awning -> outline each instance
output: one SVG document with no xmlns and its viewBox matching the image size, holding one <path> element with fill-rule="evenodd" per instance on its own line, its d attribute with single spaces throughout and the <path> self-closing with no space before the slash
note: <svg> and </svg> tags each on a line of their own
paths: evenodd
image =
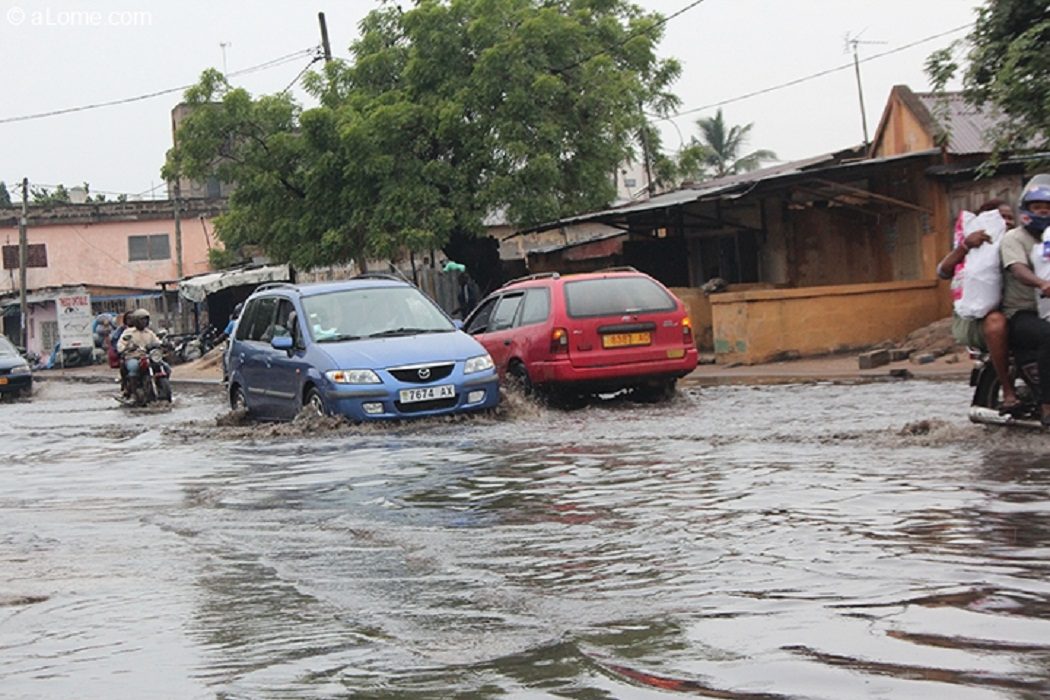
<svg viewBox="0 0 1050 700">
<path fill-rule="evenodd" d="M 291 277 L 290 265 L 281 265 L 250 267 L 234 269 L 201 275 L 179 281 L 179 295 L 193 302 L 203 302 L 209 294 L 231 287 L 246 285 L 258 285 L 265 282 L 278 281 L 289 281 Z"/>
</svg>

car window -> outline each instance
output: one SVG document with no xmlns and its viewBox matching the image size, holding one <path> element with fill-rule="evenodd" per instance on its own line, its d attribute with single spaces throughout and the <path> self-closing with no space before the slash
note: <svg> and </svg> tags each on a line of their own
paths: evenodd
<svg viewBox="0 0 1050 700">
<path fill-rule="evenodd" d="M 564 287 L 567 311 L 570 317 L 584 317 L 642 313 L 674 310 L 677 306 L 673 298 L 657 283 L 648 277 L 609 277 L 566 282 Z"/>
<path fill-rule="evenodd" d="M 465 331 L 472 334 L 477 333 L 482 333 L 487 331 L 491 315 L 499 298 L 497 295 L 486 300 L 479 306 L 468 320 L 465 326 Z"/>
<path fill-rule="evenodd" d="M 526 291 L 519 325 L 525 325 L 542 322 L 548 319 L 550 308 L 550 294 L 548 289 L 544 288 L 534 288 Z"/>
<path fill-rule="evenodd" d="M 17 357 L 19 354 L 16 348 L 6 337 L 0 336 L 0 356 L 12 356 Z"/>
<path fill-rule="evenodd" d="M 438 306 L 414 286 L 384 286 L 348 289 L 305 297 L 302 302 L 309 330 L 315 342 L 331 342 L 370 337 L 388 337 L 453 331 L 455 327 Z"/>
<path fill-rule="evenodd" d="M 268 341 L 267 333 L 272 333 L 272 326 L 277 303 L 277 299 L 273 297 L 263 297 L 251 301 L 245 310 L 242 319 L 238 322 L 236 336 L 238 340 Z"/>
<path fill-rule="evenodd" d="M 506 294 L 500 299 L 493 312 L 489 328 L 490 331 L 496 331 L 505 329 L 511 327 L 513 323 L 515 315 L 523 299 L 524 294 L 520 292 L 512 294 Z"/>
<path fill-rule="evenodd" d="M 272 337 L 286 337 L 297 338 L 296 315 L 294 306 L 290 300 L 285 299 L 281 299 L 278 304 L 274 329 Z"/>
</svg>

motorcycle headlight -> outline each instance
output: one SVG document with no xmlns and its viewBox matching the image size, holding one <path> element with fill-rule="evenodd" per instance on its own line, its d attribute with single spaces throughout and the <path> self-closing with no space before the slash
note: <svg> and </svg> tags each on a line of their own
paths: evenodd
<svg viewBox="0 0 1050 700">
<path fill-rule="evenodd" d="M 352 369 L 346 370 L 342 369 L 329 371 L 324 374 L 331 382 L 338 384 L 377 384 L 381 383 L 379 376 L 373 371 L 369 369 Z"/>
<path fill-rule="evenodd" d="M 466 361 L 464 371 L 465 374 L 469 374 L 491 369 L 494 367 L 493 361 L 487 352 L 486 354 L 470 358 Z"/>
<path fill-rule="evenodd" d="M 10 375 L 23 375 L 30 374 L 30 367 L 26 364 L 14 366 L 10 371 Z"/>
<path fill-rule="evenodd" d="M 162 363 L 164 358 L 163 350 L 160 348 L 153 348 L 149 353 L 149 357 L 152 362 L 157 363 Z"/>
</svg>

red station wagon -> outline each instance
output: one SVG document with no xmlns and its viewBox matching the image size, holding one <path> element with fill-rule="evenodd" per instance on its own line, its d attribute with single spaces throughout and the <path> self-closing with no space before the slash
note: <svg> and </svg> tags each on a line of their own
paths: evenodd
<svg viewBox="0 0 1050 700">
<path fill-rule="evenodd" d="M 691 324 L 683 302 L 653 278 L 630 267 L 607 271 L 562 276 L 557 273 L 538 274 L 512 281 L 485 298 L 463 323 L 466 331 L 475 336 L 488 351 L 504 379 L 525 389 L 567 395 L 608 393 L 626 389 L 641 400 L 660 400 L 672 397 L 677 379 L 695 369 L 698 359 Z"/>
</svg>

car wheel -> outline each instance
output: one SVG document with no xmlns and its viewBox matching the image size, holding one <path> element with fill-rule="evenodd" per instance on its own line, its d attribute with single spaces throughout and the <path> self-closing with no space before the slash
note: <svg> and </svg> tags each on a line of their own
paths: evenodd
<svg viewBox="0 0 1050 700">
<path fill-rule="evenodd" d="M 669 401 L 675 396 L 676 390 L 676 379 L 664 380 L 635 388 L 631 393 L 631 399 L 639 402 L 648 403 L 661 403 Z"/>
<path fill-rule="evenodd" d="M 248 414 L 248 408 L 244 391 L 240 385 L 234 385 L 231 389 L 229 396 L 231 410 L 236 411 L 243 411 Z"/>
<path fill-rule="evenodd" d="M 527 396 L 534 394 L 534 389 L 524 364 L 520 362 L 514 362 L 508 367 L 507 374 L 507 380 L 508 388 L 511 388 Z"/>
<path fill-rule="evenodd" d="M 324 416 L 328 414 L 324 403 L 324 400 L 317 388 L 311 387 L 307 392 L 303 402 L 303 408 L 307 410 L 311 415 Z"/>
</svg>

